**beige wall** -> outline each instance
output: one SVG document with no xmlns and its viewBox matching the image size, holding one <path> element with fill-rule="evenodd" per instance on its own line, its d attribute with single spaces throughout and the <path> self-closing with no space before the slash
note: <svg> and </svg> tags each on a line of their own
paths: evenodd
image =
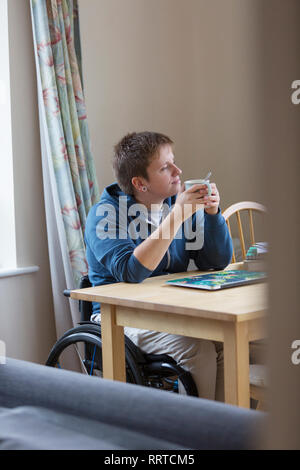
<svg viewBox="0 0 300 470">
<path fill-rule="evenodd" d="M 84 77 L 87 107 L 93 152 L 96 160 L 99 183 L 102 188 L 113 179 L 110 163 L 113 146 L 125 133 L 136 130 L 140 131 L 148 129 L 165 132 L 176 138 L 178 159 L 183 161 L 186 127 L 191 109 L 193 73 L 189 57 L 192 33 L 189 27 L 193 10 L 186 8 L 185 2 L 174 0 L 151 1 L 129 0 L 125 2 L 117 0 L 100 0 L 79 1 L 80 13 Z"/>
<path fill-rule="evenodd" d="M 44 363 L 55 340 L 55 334 L 46 232 L 43 193 L 37 105 L 37 98 L 30 12 L 29 2 L 17 0 L 8 0 L 10 55 L 12 128 L 14 171 L 17 260 L 18 266 L 39 266 L 40 270 L 36 273 L 0 279 L 0 339 L 6 343 L 6 352 L 8 356 L 21 359 Z"/>
<path fill-rule="evenodd" d="M 197 152 L 211 167 L 222 197 L 222 208 L 240 200 L 252 200 L 264 203 L 261 179 L 262 164 L 261 145 L 261 96 L 262 90 L 260 27 L 261 2 L 256 0 L 197 0 L 194 21 L 194 54 L 196 71 L 194 121 L 190 133 L 190 137 Z M 186 164 L 192 173 L 200 170 L 202 164 L 191 157 Z"/>
<path fill-rule="evenodd" d="M 101 189 L 113 179 L 110 163 L 113 145 L 127 132 L 137 130 L 155 130 L 167 133 L 175 140 L 176 159 L 183 169 L 183 177 L 204 176 L 210 168 L 221 194 L 223 208 L 236 201 L 250 199 L 264 202 L 260 184 L 255 184 L 261 172 L 259 105 L 260 79 L 260 56 L 258 44 L 259 12 L 259 1 L 221 0 L 142 0 L 79 0 L 85 90 L 93 153 L 95 157 L 98 177 Z"/>
</svg>

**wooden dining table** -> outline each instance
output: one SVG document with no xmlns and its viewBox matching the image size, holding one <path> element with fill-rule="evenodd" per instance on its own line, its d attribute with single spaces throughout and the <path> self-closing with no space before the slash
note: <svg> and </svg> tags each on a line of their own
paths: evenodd
<svg viewBox="0 0 300 470">
<path fill-rule="evenodd" d="M 126 382 L 125 361 L 124 326 L 138 328 L 222 342 L 224 346 L 224 390 L 226 403 L 248 408 L 250 404 L 249 365 L 249 342 L 266 337 L 267 321 L 267 283 L 263 282 L 214 291 L 206 291 L 183 287 L 176 287 L 166 284 L 166 281 L 188 276 L 185 272 L 149 278 L 141 283 L 133 284 L 123 282 L 71 291 L 71 299 L 101 302 L 101 317 L 103 372 L 103 378 Z M 228 265 L 227 269 L 242 269 L 242 263 Z M 205 274 L 198 271 L 189 271 L 188 275 Z"/>
</svg>

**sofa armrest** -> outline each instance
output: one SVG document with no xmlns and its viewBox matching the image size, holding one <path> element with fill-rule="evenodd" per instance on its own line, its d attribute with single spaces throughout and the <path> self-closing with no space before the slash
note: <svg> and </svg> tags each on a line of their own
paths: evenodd
<svg viewBox="0 0 300 470">
<path fill-rule="evenodd" d="M 145 387 L 86 376 L 79 373 L 56 369 L 28 362 L 11 359 L 7 359 L 7 363 L 0 366 L 0 408 L 32 407 L 70 416 L 85 420 L 90 420 L 104 426 L 112 426 L 122 432 L 129 431 L 140 437 L 143 447 L 134 439 L 131 444 L 126 441 L 127 448 L 153 448 L 153 439 L 163 442 L 164 448 L 193 449 L 242 449 L 255 448 L 257 444 L 254 440 L 264 423 L 265 414 L 203 399 L 178 395 Z"/>
</svg>

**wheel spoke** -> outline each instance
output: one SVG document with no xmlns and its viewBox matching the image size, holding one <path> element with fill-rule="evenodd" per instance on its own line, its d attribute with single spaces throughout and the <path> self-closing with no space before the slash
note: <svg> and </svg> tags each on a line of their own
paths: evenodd
<svg viewBox="0 0 300 470">
<path fill-rule="evenodd" d="M 84 374 L 89 375 L 88 370 L 87 370 L 83 361 L 81 355 L 77 346 L 77 344 L 74 344 L 74 348 L 75 348 L 77 354 L 80 361 L 81 367 L 82 365 L 83 372 Z"/>
</svg>

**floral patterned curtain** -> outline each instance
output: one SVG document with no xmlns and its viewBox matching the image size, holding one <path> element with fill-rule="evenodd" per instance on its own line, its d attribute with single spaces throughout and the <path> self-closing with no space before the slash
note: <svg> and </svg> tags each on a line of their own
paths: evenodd
<svg viewBox="0 0 300 470">
<path fill-rule="evenodd" d="M 46 131 L 52 160 L 60 207 L 60 212 L 63 222 L 69 259 L 74 282 L 73 286 L 66 286 L 72 288 L 77 287 L 81 276 L 87 272 L 87 267 L 83 234 L 88 212 L 91 207 L 99 198 L 99 194 L 93 158 L 91 153 L 86 111 L 82 81 L 78 9 L 77 0 L 31 0 L 31 7 L 38 77 L 42 90 L 42 101 L 46 123 Z"/>
</svg>

